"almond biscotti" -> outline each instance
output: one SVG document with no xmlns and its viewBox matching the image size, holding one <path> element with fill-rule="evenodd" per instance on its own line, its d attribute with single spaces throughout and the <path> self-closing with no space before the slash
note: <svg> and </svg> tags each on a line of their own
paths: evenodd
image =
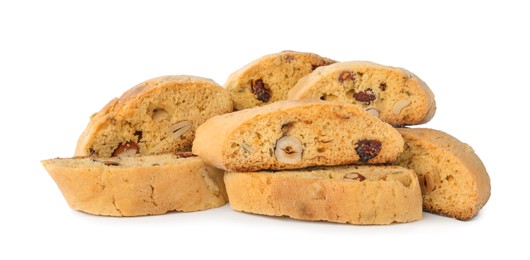
<svg viewBox="0 0 530 260">
<path fill-rule="evenodd" d="M 319 68 L 301 79 L 297 83 L 289 92 L 288 96 L 290 100 L 307 99 L 319 99 L 344 102 L 357 105 L 388 123 L 395 126 L 422 124 L 430 120 L 435 114 L 436 106 L 433 93 L 425 83 L 415 75 L 403 69 L 381 65 L 370 62 L 354 61 L 350 62 L 342 62 Z"/>
<path fill-rule="evenodd" d="M 405 167 L 413 169 L 418 175 L 423 196 L 423 206 L 425 211 L 448 216 L 462 220 L 468 220 L 476 215 L 489 199 L 491 189 L 489 176 L 482 162 L 470 146 L 462 142 L 450 135 L 438 130 L 418 128 L 402 128 L 398 129 L 405 141 L 405 151 L 398 159 L 396 164 Z"/>
<path fill-rule="evenodd" d="M 336 61 L 310 53 L 288 51 L 263 56 L 231 74 L 223 86 L 229 91 L 234 103 L 235 110 L 240 110 L 272 103 L 281 100 L 287 99 L 287 93 L 295 84 L 300 78 L 310 73 L 318 67 L 328 65 Z"/>
<path fill-rule="evenodd" d="M 171 211 L 198 211 L 222 206 L 227 202 L 227 198 L 223 178 L 224 171 L 206 165 L 200 158 L 185 153 L 176 155 L 172 154 L 147 156 L 103 158 L 83 157 L 45 160 L 41 162 L 54 180 L 71 208 L 88 213 L 97 215 L 120 216 L 136 216 L 161 214 Z"/>
<path fill-rule="evenodd" d="M 274 216 L 287 216 L 295 219 L 315 221 L 324 221 L 367 225 L 380 224 L 389 224 L 395 222 L 410 222 L 422 219 L 422 203 L 420 187 L 415 173 L 411 170 L 395 166 L 335 166 L 331 167 L 318 167 L 299 170 L 272 172 L 265 171 L 255 172 L 226 172 L 225 181 L 231 208 L 238 211 Z"/>
<path fill-rule="evenodd" d="M 110 102 L 100 111 L 92 116 L 88 125 L 78 140 L 75 156 L 82 156 L 113 157 L 120 156 L 131 156 L 136 154 L 149 155 L 186 151 L 190 151 L 196 128 L 207 119 L 215 115 L 231 112 L 233 106 L 228 92 L 211 80 L 199 77 L 179 75 L 160 77 L 143 82 L 124 93 L 119 99 L 114 99 Z"/>
<path fill-rule="evenodd" d="M 264 169 L 293 169 L 319 165 L 338 165 L 358 162 L 372 164 L 393 162 L 403 150 L 403 139 L 397 130 L 356 106 L 349 104 L 316 100 L 301 100 L 299 101 L 281 101 L 265 106 L 212 117 L 197 129 L 196 138 L 193 143 L 193 152 L 210 164 L 218 168 L 234 171 L 254 171 Z"/>
</svg>

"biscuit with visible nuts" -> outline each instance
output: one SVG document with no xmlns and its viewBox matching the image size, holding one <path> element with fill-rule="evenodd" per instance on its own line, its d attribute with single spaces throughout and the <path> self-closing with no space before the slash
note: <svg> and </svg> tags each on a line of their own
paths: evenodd
<svg viewBox="0 0 530 260">
<path fill-rule="evenodd" d="M 438 130 L 419 128 L 398 128 L 405 141 L 405 150 L 395 164 L 413 169 L 418 175 L 423 195 L 423 206 L 425 211 L 444 215 L 462 220 L 468 220 L 476 215 L 489 199 L 491 189 L 489 176 L 482 162 L 470 146 L 450 135 Z"/>
<path fill-rule="evenodd" d="M 396 222 L 410 222 L 422 219 L 422 201 L 420 187 L 415 173 L 411 170 L 396 166 L 332 166 L 330 167 L 319 167 L 296 170 L 273 172 L 264 171 L 254 172 L 227 172 L 224 177 L 231 208 L 238 211 L 275 216 L 285 216 L 296 219 L 315 221 L 324 221 L 365 225 L 388 224 Z"/>
<path fill-rule="evenodd" d="M 316 55 L 312 53 L 306 53 L 290 51 L 284 51 L 282 52 L 263 56 L 231 74 L 224 85 L 234 101 L 234 110 L 240 110 L 257 106 L 261 106 L 281 100 L 287 99 L 287 94 L 290 88 L 292 88 L 300 78 L 310 73 L 318 67 L 329 65 L 336 61 Z"/>
<path fill-rule="evenodd" d="M 338 101 L 357 105 L 377 116 L 382 120 L 394 126 L 422 124 L 430 120 L 435 114 L 436 106 L 433 93 L 422 80 L 413 74 L 403 69 L 385 66 L 369 62 L 351 61 L 353 62 L 339 62 L 317 69 L 299 80 L 295 86 L 288 92 L 288 99 L 292 100 L 307 99 L 317 99 Z"/>
<path fill-rule="evenodd" d="M 183 76 L 168 76 L 155 78 L 142 83 L 124 93 L 119 99 L 114 99 L 92 117 L 87 127 L 80 137 L 77 146 L 75 156 L 84 156 L 88 155 L 99 157 L 146 155 L 190 151 L 196 128 L 211 116 L 232 112 L 232 102 L 228 92 L 211 80 L 199 77 Z"/>
<path fill-rule="evenodd" d="M 227 198 L 223 180 L 224 171 L 208 166 L 199 157 L 191 157 L 187 154 L 179 155 L 167 154 L 160 155 L 114 158 L 100 158 L 84 157 L 43 160 L 42 164 L 56 183 L 71 208 L 77 210 L 97 215 L 120 216 L 137 216 L 163 214 L 170 211 L 198 211 L 222 206 L 227 202 Z"/>
<path fill-rule="evenodd" d="M 403 141 L 397 130 L 355 105 L 342 103 L 316 100 L 301 100 L 297 101 L 281 101 L 265 106 L 235 112 L 210 118 L 197 129 L 196 138 L 193 143 L 193 152 L 210 164 L 221 169 L 236 171 L 254 171 L 264 169 L 294 169 L 319 165 L 338 165 L 358 162 L 372 164 L 393 162 L 403 150 Z"/>
</svg>

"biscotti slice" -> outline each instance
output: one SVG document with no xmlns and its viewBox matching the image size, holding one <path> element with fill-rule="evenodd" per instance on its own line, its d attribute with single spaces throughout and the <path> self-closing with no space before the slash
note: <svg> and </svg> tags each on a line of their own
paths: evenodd
<svg viewBox="0 0 530 260">
<path fill-rule="evenodd" d="M 357 224 L 389 224 L 395 222 L 409 222 L 422 219 L 422 203 L 420 187 L 415 173 L 411 170 L 395 166 L 334 166 L 332 167 L 319 167 L 296 170 L 273 172 L 264 171 L 256 172 L 226 172 L 225 180 L 230 207 L 238 211 L 274 216 L 287 216 L 295 219 Z"/>
<path fill-rule="evenodd" d="M 223 180 L 224 171 L 207 166 L 200 158 L 187 154 L 174 154 L 128 157 L 99 158 L 89 157 L 59 158 L 42 161 L 43 165 L 54 180 L 71 208 L 96 215 L 121 216 L 137 216 L 163 214 L 170 211 L 198 211 L 223 206 L 227 201 L 226 192 Z"/>
<path fill-rule="evenodd" d="M 215 115 L 227 113 L 232 111 L 232 103 L 228 92 L 211 80 L 193 76 L 178 75 L 159 77 L 144 82 L 127 91 L 118 99 L 114 99 L 101 110 L 93 116 L 78 141 L 75 155 L 104 157 L 127 156 L 137 154 L 148 155 L 190 151 L 196 128 L 207 119 Z"/>
<path fill-rule="evenodd" d="M 288 94 L 290 100 L 307 99 L 318 99 L 344 102 L 357 105 L 388 123 L 395 126 L 422 124 L 430 120 L 435 114 L 436 106 L 433 93 L 423 81 L 415 75 L 403 69 L 385 66 L 369 62 L 354 61 L 350 62 L 342 62 L 319 68 L 308 75 L 300 79 Z"/>
<path fill-rule="evenodd" d="M 315 100 L 302 100 L 298 101 L 281 101 L 265 106 L 213 117 L 198 128 L 193 145 L 193 152 L 210 164 L 218 168 L 235 171 L 254 171 L 264 169 L 294 169 L 320 165 L 338 165 L 358 162 L 372 164 L 393 162 L 403 150 L 403 139 L 397 130 L 354 105 L 344 103 Z"/>
<path fill-rule="evenodd" d="M 240 110 L 257 106 L 260 106 L 278 101 L 287 99 L 287 93 L 295 84 L 300 78 L 308 74 L 320 66 L 328 65 L 336 61 L 311 53 L 288 51 L 278 53 L 267 55 L 256 60 L 231 74 L 223 86 L 229 91 L 234 103 L 235 110 Z"/>
<path fill-rule="evenodd" d="M 490 196 L 490 179 L 483 163 L 470 146 L 450 135 L 438 130 L 417 128 L 412 129 L 406 128 L 397 129 L 402 135 L 405 141 L 405 151 L 398 159 L 396 164 L 405 167 L 413 169 L 418 175 L 423 196 L 423 206 L 425 211 L 444 215 L 462 220 L 468 220 L 475 216 L 486 203 Z"/>
</svg>

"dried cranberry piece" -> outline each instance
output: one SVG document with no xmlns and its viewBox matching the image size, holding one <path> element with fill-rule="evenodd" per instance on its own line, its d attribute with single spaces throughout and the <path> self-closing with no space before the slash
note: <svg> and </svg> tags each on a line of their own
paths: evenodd
<svg viewBox="0 0 530 260">
<path fill-rule="evenodd" d="M 284 61 L 288 63 L 290 63 L 294 60 L 295 60 L 294 56 L 290 55 L 285 55 L 284 57 Z"/>
<path fill-rule="evenodd" d="M 348 80 L 354 81 L 355 79 L 355 74 L 353 72 L 349 71 L 343 71 L 339 74 L 338 81 L 341 83 Z"/>
<path fill-rule="evenodd" d="M 252 92 L 255 94 L 257 99 L 263 102 L 268 102 L 270 99 L 270 90 L 266 88 L 266 87 L 262 79 L 259 79 L 254 82 L 253 83 L 251 87 L 252 88 Z"/>
<path fill-rule="evenodd" d="M 364 176 L 357 172 L 350 172 L 352 173 L 348 173 L 343 176 L 343 180 L 348 181 L 361 181 L 361 182 L 365 180 L 365 178 Z"/>
<path fill-rule="evenodd" d="M 361 163 L 362 162 L 366 162 L 371 159 L 375 157 L 380 152 L 381 148 L 382 145 L 380 141 L 374 140 L 368 140 L 364 139 L 366 140 L 361 140 L 356 143 L 355 151 L 356 151 L 360 158 Z"/>
<path fill-rule="evenodd" d="M 353 96 L 354 99 L 361 102 L 366 102 L 368 103 L 376 99 L 376 96 L 372 89 L 367 89 L 367 90 L 359 92 L 354 93 Z"/>
<path fill-rule="evenodd" d="M 379 86 L 379 88 L 381 91 L 385 91 L 387 87 L 387 84 L 383 82 L 383 84 L 382 82 Z"/>
<path fill-rule="evenodd" d="M 326 66 L 334 63 L 334 61 L 326 60 L 321 60 L 316 63 L 311 64 L 312 68 L 312 72 L 313 71 L 319 67 L 324 66 Z"/>
<path fill-rule="evenodd" d="M 138 140 L 136 141 L 140 142 L 142 138 L 142 131 L 135 131 L 134 135 L 138 137 L 137 138 Z"/>
<path fill-rule="evenodd" d="M 177 158 L 184 158 L 195 157 L 198 156 L 190 152 L 177 152 L 176 155 Z"/>
</svg>

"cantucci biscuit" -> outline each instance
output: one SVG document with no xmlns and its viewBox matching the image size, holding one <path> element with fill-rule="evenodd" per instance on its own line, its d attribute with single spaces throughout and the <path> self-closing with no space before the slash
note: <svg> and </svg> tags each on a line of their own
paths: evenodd
<svg viewBox="0 0 530 260">
<path fill-rule="evenodd" d="M 315 221 L 324 221 L 368 225 L 415 221 L 422 219 L 422 204 L 420 187 L 415 173 L 411 170 L 395 166 L 333 166 L 329 167 L 319 167 L 297 170 L 270 172 L 266 171 L 254 172 L 226 172 L 225 181 L 231 208 L 238 211 L 274 216 L 285 216 L 296 219 Z"/>
<path fill-rule="evenodd" d="M 290 100 L 307 99 L 317 99 L 343 102 L 356 105 L 394 126 L 422 124 L 430 120 L 435 114 L 436 106 L 433 93 L 422 80 L 413 74 L 403 69 L 385 66 L 369 62 L 353 61 L 351 62 L 342 62 L 319 68 L 301 79 L 297 83 L 289 92 L 288 96 Z"/>
<path fill-rule="evenodd" d="M 403 153 L 398 159 L 396 164 L 405 167 L 413 169 L 418 175 L 423 195 L 423 206 L 426 211 L 448 216 L 462 220 L 468 220 L 476 215 L 489 199 L 491 189 L 489 176 L 482 162 L 470 146 L 462 142 L 450 135 L 438 130 L 419 128 L 402 128 L 398 129 L 405 141 L 405 149 Z"/>
<path fill-rule="evenodd" d="M 113 157 L 122 156 L 131 156 L 137 154 L 148 155 L 190 151 L 196 128 L 207 119 L 215 115 L 227 113 L 232 111 L 232 102 L 229 95 L 225 90 L 210 79 L 192 76 L 179 75 L 159 77 L 144 82 L 127 91 L 118 99 L 114 99 L 100 111 L 93 115 L 88 125 L 78 140 L 75 156 Z"/>
<path fill-rule="evenodd" d="M 56 183 L 71 208 L 88 213 L 97 215 L 120 216 L 135 216 L 163 214 L 170 211 L 197 211 L 223 206 L 227 201 L 226 192 L 223 180 L 224 171 L 208 166 L 199 158 L 187 153 L 183 154 L 174 154 L 128 157 L 99 158 L 89 157 L 60 158 L 41 161 L 42 164 Z"/>
<path fill-rule="evenodd" d="M 197 129 L 196 138 L 193 143 L 193 152 L 210 164 L 218 168 L 236 171 L 254 171 L 264 169 L 293 169 L 319 165 L 338 165 L 358 162 L 372 164 L 393 162 L 403 150 L 403 139 L 396 129 L 364 111 L 355 105 L 315 100 L 303 100 L 299 101 L 281 101 L 265 106 L 213 117 L 208 120 Z"/>
<path fill-rule="evenodd" d="M 296 83 L 300 78 L 310 73 L 318 67 L 328 65 L 336 61 L 311 53 L 307 53 L 291 51 L 286 51 L 264 56 L 252 62 L 231 74 L 223 86 L 229 91 L 234 103 L 234 109 L 239 110 L 269 104 L 281 100 L 287 99 L 287 93 Z"/>
</svg>

